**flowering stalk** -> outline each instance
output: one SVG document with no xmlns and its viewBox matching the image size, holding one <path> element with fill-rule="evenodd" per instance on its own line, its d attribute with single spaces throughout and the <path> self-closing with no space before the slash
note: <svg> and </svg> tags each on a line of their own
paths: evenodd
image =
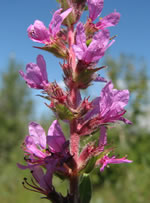
<svg viewBox="0 0 150 203">
<path fill-rule="evenodd" d="M 26 137 L 22 146 L 25 154 L 24 160 L 26 161 L 27 165 L 17 164 L 20 169 L 30 169 L 32 176 L 31 181 L 24 179 L 23 185 L 26 189 L 43 194 L 49 200 L 54 203 L 78 203 L 82 202 L 89 203 L 92 195 L 90 176 L 91 171 L 98 166 L 101 173 L 108 164 L 131 163 L 132 161 L 127 159 L 127 157 L 119 158 L 114 155 L 114 148 L 107 144 L 107 130 L 111 124 L 121 121 L 128 125 L 132 122 L 123 117 L 126 111 L 124 108 L 127 104 L 129 99 L 129 90 L 120 90 L 114 89 L 112 82 L 100 76 L 97 72 L 106 66 L 97 67 L 97 63 L 104 55 L 107 49 L 115 42 L 114 37 L 111 37 L 107 27 L 114 26 L 119 22 L 120 14 L 116 11 L 102 18 L 95 24 L 94 21 L 101 13 L 104 2 L 103 0 L 59 0 L 62 7 L 55 12 L 47 29 L 42 21 L 36 20 L 34 24 L 29 26 L 27 30 L 30 39 L 39 43 L 43 43 L 44 47 L 35 47 L 40 49 L 45 50 L 64 60 L 63 64 L 60 64 L 64 74 L 63 78 L 67 90 L 63 90 L 56 82 L 49 82 L 46 67 L 46 63 L 42 55 L 37 55 L 37 62 L 27 64 L 25 73 L 20 69 L 20 74 L 30 88 L 41 89 L 43 94 L 42 97 L 47 99 L 50 103 L 45 105 L 54 112 L 56 119 L 50 126 L 46 134 L 44 130 L 38 123 L 32 121 L 29 125 L 29 133 Z M 83 98 L 79 90 L 88 88 L 92 82 L 102 82 L 106 83 L 99 96 L 90 101 L 89 98 Z M 70 187 L 66 197 L 58 193 L 53 183 L 53 175 L 56 175 L 62 179 L 67 179 Z M 70 137 L 68 141 L 66 139 L 58 120 L 65 121 L 70 129 Z M 87 4 L 89 11 L 89 17 L 85 24 L 78 21 Z M 90 141 L 81 147 L 80 144 L 81 136 L 83 140 L 88 137 Z M 100 132 L 100 136 L 94 140 L 90 139 L 96 132 Z M 61 28 L 62 24 L 66 27 Z"/>
<path fill-rule="evenodd" d="M 70 152 L 73 156 L 76 164 L 78 161 L 79 149 L 79 147 L 80 138 L 76 131 L 77 126 L 76 119 L 73 119 L 70 123 Z M 69 52 L 69 60 L 71 61 L 72 67 L 72 73 L 74 76 L 74 74 L 76 70 L 76 61 L 75 54 L 73 49 L 74 41 L 74 27 L 72 24 L 72 26 L 68 28 L 68 34 Z M 72 172 L 72 174 L 70 178 L 70 193 L 73 197 L 73 202 L 76 203 L 78 202 L 78 177 L 77 164 L 76 165 L 76 166 Z M 74 84 L 70 90 L 70 95 L 72 106 L 75 110 L 77 106 L 77 89 L 75 85 Z"/>
</svg>

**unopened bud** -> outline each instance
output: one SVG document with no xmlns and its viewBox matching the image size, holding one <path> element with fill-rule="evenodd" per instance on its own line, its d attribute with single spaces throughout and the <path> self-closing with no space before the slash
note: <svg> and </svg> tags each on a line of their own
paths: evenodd
<svg viewBox="0 0 150 203">
<path fill-rule="evenodd" d="M 71 7 L 72 8 L 73 8 L 72 12 L 67 16 L 63 23 L 64 25 L 71 26 L 71 25 L 76 23 L 79 19 L 85 7 L 86 0 L 58 0 L 61 5 L 61 9 L 62 7 L 64 11 L 65 10 Z"/>
</svg>

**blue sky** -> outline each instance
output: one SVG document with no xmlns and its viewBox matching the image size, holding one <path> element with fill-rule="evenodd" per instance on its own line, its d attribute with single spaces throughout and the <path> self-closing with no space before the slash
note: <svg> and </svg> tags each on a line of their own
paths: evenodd
<svg viewBox="0 0 150 203">
<path fill-rule="evenodd" d="M 38 19 L 44 22 L 47 27 L 51 19 L 51 14 L 59 7 L 55 0 L 28 0 L 24 1 L 18 0 L 1 0 L 0 13 L 0 22 L 1 26 L 0 37 L 0 73 L 5 71 L 5 67 L 7 66 L 9 56 L 13 53 L 15 54 L 17 61 L 26 64 L 30 62 L 35 62 L 37 54 L 42 54 L 46 59 L 49 76 L 49 80 L 52 81 L 56 80 L 60 82 L 62 73 L 59 67 L 59 58 L 57 61 L 54 56 L 53 56 L 48 53 L 32 48 L 32 46 L 37 45 L 37 44 L 28 39 L 26 31 L 28 26 L 34 23 L 34 20 Z M 112 34 L 113 35 L 118 34 L 116 41 L 110 49 L 110 54 L 115 57 L 119 56 L 119 53 L 132 54 L 138 57 L 144 57 L 149 67 L 150 64 L 150 56 L 149 58 L 150 50 L 150 0 L 104 0 L 104 8 L 102 13 L 102 17 L 114 11 L 114 9 L 121 13 L 121 18 L 120 22 L 117 26 L 110 29 Z M 88 12 L 85 12 L 84 19 L 88 16 Z"/>
</svg>

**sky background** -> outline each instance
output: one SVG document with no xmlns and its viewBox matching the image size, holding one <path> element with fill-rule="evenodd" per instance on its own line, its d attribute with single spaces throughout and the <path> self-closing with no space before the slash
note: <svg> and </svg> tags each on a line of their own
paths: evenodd
<svg viewBox="0 0 150 203">
<path fill-rule="evenodd" d="M 60 7 L 55 0 L 28 0 L 24 1 L 18 0 L 0 0 L 0 23 L 1 27 L 0 34 L 0 73 L 4 72 L 7 66 L 9 57 L 15 55 L 17 61 L 24 64 L 24 70 L 26 64 L 30 62 L 35 62 L 37 54 L 42 54 L 46 60 L 49 77 L 49 81 L 55 81 L 53 80 L 61 81 L 62 72 L 60 70 L 59 64 L 60 60 L 55 58 L 54 56 L 46 52 L 43 52 L 32 47 L 36 45 L 41 45 L 32 41 L 28 38 L 26 30 L 30 24 L 33 24 L 36 19 L 43 21 L 47 27 L 54 11 Z M 120 22 L 117 26 L 110 29 L 112 36 L 117 34 L 116 42 L 112 46 L 108 52 L 114 57 L 116 57 L 123 53 L 130 55 L 135 55 L 137 58 L 144 57 L 145 60 L 148 66 L 150 66 L 150 6 L 150 0 L 104 0 L 104 8 L 102 12 L 101 17 L 102 17 L 114 11 L 114 9 L 121 13 L 121 17 Z M 87 11 L 82 19 L 84 20 L 89 16 Z M 104 65 L 101 61 L 99 65 Z"/>
</svg>

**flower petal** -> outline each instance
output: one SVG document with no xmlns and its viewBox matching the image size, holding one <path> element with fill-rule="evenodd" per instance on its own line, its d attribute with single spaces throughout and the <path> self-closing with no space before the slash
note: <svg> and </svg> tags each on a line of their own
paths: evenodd
<svg viewBox="0 0 150 203">
<path fill-rule="evenodd" d="M 103 8 L 104 2 L 104 0 L 87 0 L 88 7 L 89 11 L 89 18 L 93 20 L 91 21 L 93 21 L 100 15 Z"/>
<path fill-rule="evenodd" d="M 32 158 L 32 154 L 33 155 L 40 158 L 45 158 L 45 156 L 46 156 L 44 152 L 43 152 L 39 149 L 39 145 L 37 144 L 36 146 L 34 138 L 30 136 L 27 136 L 25 139 L 24 143 L 26 147 L 25 147 L 24 151 L 28 152 Z"/>
<path fill-rule="evenodd" d="M 127 159 L 125 158 L 127 157 L 119 158 L 121 159 L 116 159 L 115 156 L 112 156 L 110 159 L 107 155 L 105 156 L 98 162 L 103 165 L 102 166 L 100 169 L 101 173 L 103 171 L 105 167 L 109 164 L 113 164 L 128 163 L 132 163 L 132 161 Z"/>
<path fill-rule="evenodd" d="M 36 42 L 43 43 L 49 43 L 50 41 L 49 36 L 49 32 L 48 30 L 43 23 L 44 22 L 42 22 L 38 20 L 36 20 L 33 25 L 31 24 L 28 28 L 27 30 L 29 38 L 34 41 Z"/>
<path fill-rule="evenodd" d="M 116 109 L 117 112 L 119 112 L 125 109 L 122 109 L 127 105 L 129 98 L 129 91 L 127 90 L 121 90 L 113 89 L 113 85 L 110 80 L 110 82 L 106 84 L 106 85 L 103 89 L 101 95 L 100 106 L 101 112 L 106 112 L 109 108 L 109 110 Z"/>
<path fill-rule="evenodd" d="M 48 146 L 52 152 L 60 152 L 62 149 L 63 145 L 66 141 L 65 137 L 59 124 L 57 120 L 53 121 L 53 122 L 48 131 L 47 142 Z"/>
<path fill-rule="evenodd" d="M 101 126 L 100 128 L 100 132 L 99 145 L 101 147 L 104 149 L 104 147 L 107 143 L 107 138 L 106 127 L 105 126 Z"/>
<path fill-rule="evenodd" d="M 40 69 L 41 74 L 42 72 L 42 77 L 43 81 L 47 82 L 48 84 L 48 80 L 46 68 L 46 63 L 43 56 L 42 55 L 38 55 L 37 58 L 37 64 Z"/>
<path fill-rule="evenodd" d="M 20 74 L 24 79 L 27 83 L 27 85 L 31 88 L 40 89 L 44 89 L 48 83 L 47 73 L 46 70 L 46 66 L 43 56 L 39 55 L 37 57 L 37 64 L 33 63 L 31 63 L 27 64 L 26 69 L 26 75 L 21 69 L 19 72 Z"/>
<path fill-rule="evenodd" d="M 73 45 L 73 48 L 78 59 L 81 60 L 84 53 L 84 51 L 85 53 L 87 49 L 86 42 L 86 36 L 84 31 L 84 27 L 82 23 L 81 22 L 79 23 L 78 24 L 76 28 L 76 43 L 77 44 Z"/>
<path fill-rule="evenodd" d="M 120 13 L 119 13 L 115 11 L 115 12 L 112 13 L 108 15 L 103 18 L 97 23 L 95 24 L 96 28 L 101 29 L 103 29 L 107 27 L 115 26 L 117 23 L 118 25 L 118 23 L 120 19 Z"/>
<path fill-rule="evenodd" d="M 34 144 L 39 146 L 40 148 L 45 149 L 46 149 L 46 137 L 45 133 L 43 129 L 40 125 L 35 122 L 31 122 L 29 125 L 29 133 L 33 140 Z"/>
<path fill-rule="evenodd" d="M 108 30 L 102 30 L 102 31 L 95 34 L 92 41 L 88 47 L 86 52 L 84 53 L 83 57 L 82 61 L 83 60 L 88 63 L 94 62 L 98 62 L 99 59 L 103 57 L 107 48 L 107 46 L 109 42 L 109 37 L 110 35 Z"/>
<path fill-rule="evenodd" d="M 56 11 L 55 12 L 49 25 L 49 31 L 52 37 L 55 37 L 58 32 L 60 31 L 60 27 L 64 19 L 69 15 L 72 10 L 72 8 L 67 9 L 67 10 L 62 13 L 61 14 L 62 9 L 63 8 L 59 9 Z"/>
<path fill-rule="evenodd" d="M 84 27 L 82 23 L 81 22 L 79 23 L 78 24 L 76 28 L 76 33 L 77 31 L 76 36 L 76 45 L 80 47 L 83 51 L 86 51 L 87 48 L 86 43 L 86 36 L 84 31 Z"/>
</svg>

